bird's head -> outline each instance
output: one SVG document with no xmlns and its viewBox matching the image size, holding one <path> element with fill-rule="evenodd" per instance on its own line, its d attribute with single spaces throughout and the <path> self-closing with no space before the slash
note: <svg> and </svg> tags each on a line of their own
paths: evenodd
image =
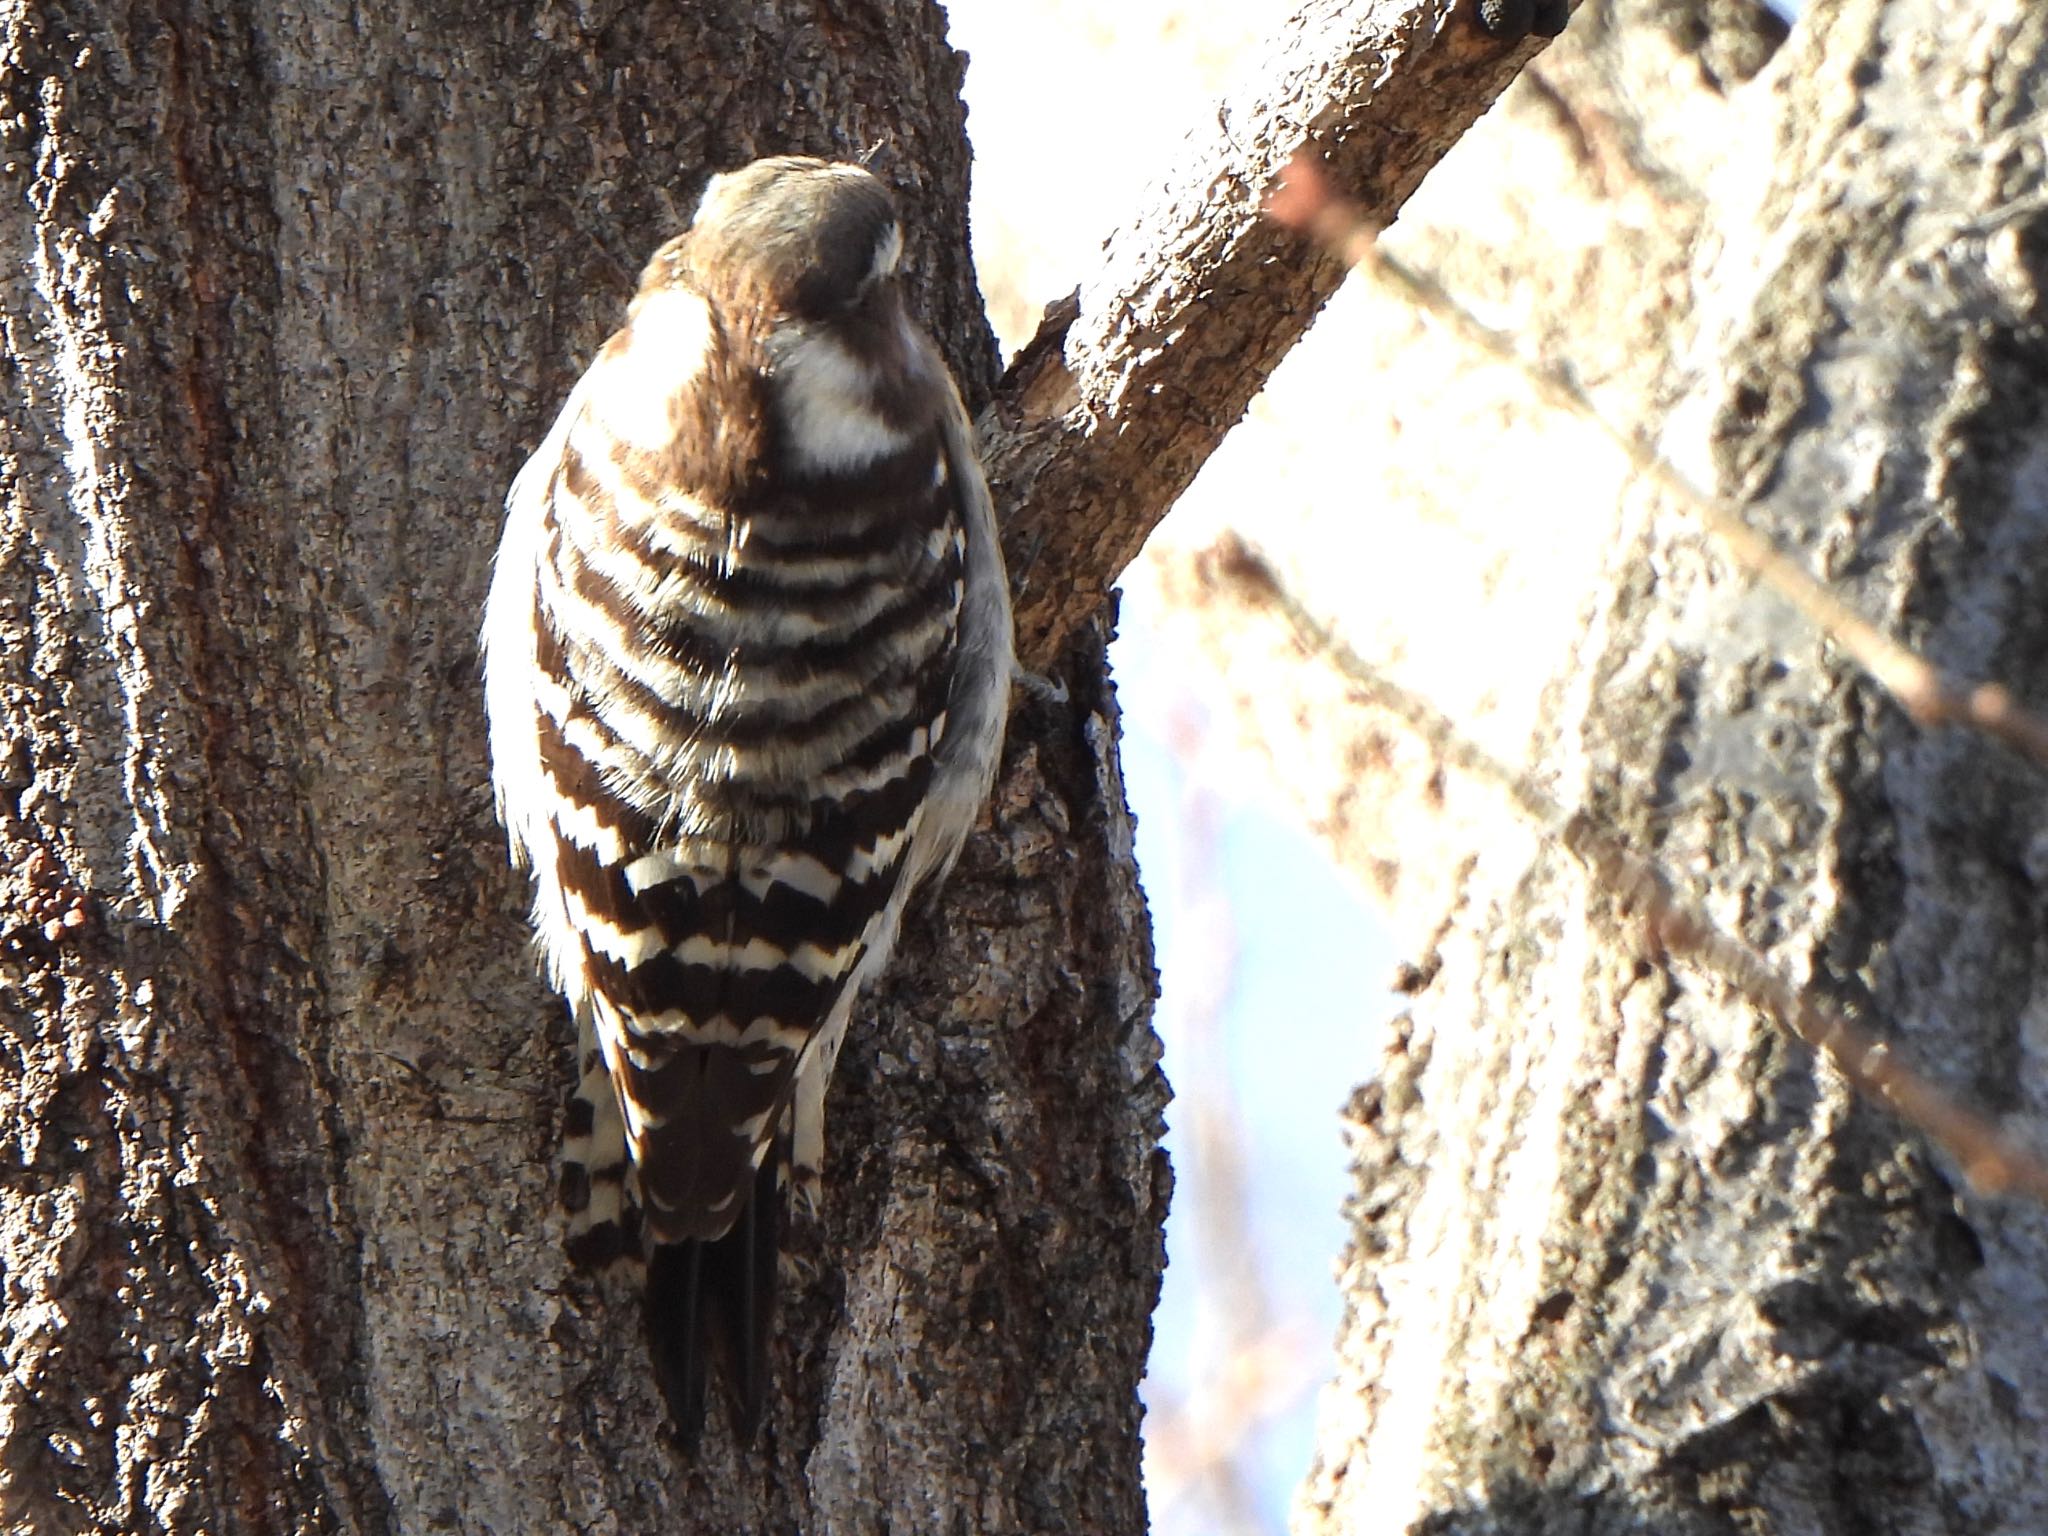
<svg viewBox="0 0 2048 1536">
<path fill-rule="evenodd" d="M 903 232 L 891 194 L 872 174 L 857 166 L 795 155 L 763 159 L 710 180 L 689 231 L 676 243 L 675 255 L 690 283 L 715 303 L 800 322 L 827 322 L 895 297 L 893 282 L 903 247 Z"/>
</svg>

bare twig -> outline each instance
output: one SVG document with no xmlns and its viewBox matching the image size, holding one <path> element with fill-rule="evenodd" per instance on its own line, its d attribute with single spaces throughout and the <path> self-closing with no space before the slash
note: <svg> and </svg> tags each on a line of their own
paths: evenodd
<svg viewBox="0 0 2048 1536">
<path fill-rule="evenodd" d="M 1984 1119 L 1959 1106 L 1926 1079 L 1892 1059 L 1887 1046 L 1785 978 L 1751 947 L 1716 927 L 1696 904 L 1677 891 L 1655 863 L 1630 849 L 1621 835 L 1583 810 L 1568 813 L 1539 785 L 1470 742 L 1437 709 L 1382 677 L 1289 592 L 1266 561 L 1234 534 L 1213 547 L 1204 563 L 1215 579 L 1231 583 L 1245 599 L 1268 606 L 1283 615 L 1308 653 L 1325 659 L 1374 704 L 1398 716 L 1445 760 L 1469 775 L 1503 788 L 1523 815 L 1549 830 L 1588 870 L 1596 888 L 1615 894 L 1623 907 L 1639 915 L 1662 951 L 1700 966 L 1773 1015 L 1795 1036 L 1827 1057 L 1855 1089 L 1880 1099 L 1952 1154 L 1975 1189 L 1985 1193 L 2020 1192 L 2048 1205 L 2048 1164 Z"/>
<path fill-rule="evenodd" d="M 1604 417 L 1569 370 L 1523 357 L 1509 335 L 1486 325 L 1431 277 L 1383 248 L 1377 228 L 1358 206 L 1336 195 L 1319 165 L 1304 152 L 1296 156 L 1267 200 L 1267 212 L 1278 223 L 1305 231 L 1355 265 L 1370 270 L 1424 312 L 1449 326 L 1463 341 L 1521 374 L 1549 405 L 1595 427 L 1613 443 L 1635 471 L 1696 514 L 1741 568 L 1785 598 L 1873 677 L 1921 726 L 1964 725 L 2008 744 L 2038 763 L 2048 767 L 2048 721 L 2022 707 L 2002 684 L 1957 678 L 1882 632 L 1745 521 L 1738 505 L 1697 485 L 1648 444 Z"/>
<path fill-rule="evenodd" d="M 1269 1527 L 1252 1492 L 1253 1476 L 1243 1452 L 1254 1438 L 1266 1393 L 1248 1389 L 1246 1366 L 1261 1359 L 1260 1344 L 1272 1334 L 1272 1305 L 1251 1224 L 1247 1156 L 1251 1138 L 1226 1063 L 1227 1005 L 1235 989 L 1238 954 L 1236 914 L 1221 872 L 1221 805 L 1200 772 L 1205 722 L 1192 697 L 1184 695 L 1170 712 L 1169 737 L 1172 754 L 1186 769 L 1182 798 L 1181 871 L 1176 890 L 1177 940 L 1163 970 L 1169 978 L 1157 1021 L 1174 1067 L 1180 1138 L 1176 1200 L 1185 1200 L 1194 1254 L 1186 1279 L 1198 1290 L 1190 1392 L 1163 1438 L 1173 1451 L 1174 1493 L 1201 1494 L 1209 1528 L 1235 1533 L 1260 1533 Z M 1166 1494 L 1154 1518 L 1166 1530 L 1172 1494 Z"/>
<path fill-rule="evenodd" d="M 1326 1347 L 1299 1329 L 1283 1325 L 1239 1340 L 1196 1393 L 1184 1400 L 1147 1390 L 1146 1473 L 1155 1530 L 1214 1529 L 1219 1511 L 1227 1511 L 1236 1527 L 1262 1523 L 1251 1493 L 1257 1469 L 1252 1460 L 1259 1434 L 1300 1405 L 1324 1379 Z M 1217 1489 L 1216 1470 L 1228 1468 L 1236 1487 Z M 1192 1520 L 1179 1517 L 1205 1495 Z"/>
</svg>

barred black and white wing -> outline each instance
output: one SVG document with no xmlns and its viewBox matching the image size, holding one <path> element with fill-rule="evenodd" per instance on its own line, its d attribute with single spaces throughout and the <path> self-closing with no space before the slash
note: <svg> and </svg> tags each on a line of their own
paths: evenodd
<svg viewBox="0 0 2048 1536">
<path fill-rule="evenodd" d="M 859 989 L 886 960 L 912 889 L 949 865 L 989 786 L 1010 672 L 1008 605 L 988 502 L 957 395 L 928 342 L 879 299 L 813 320 L 760 296 L 780 268 L 722 295 L 677 242 L 514 485 L 485 622 L 486 684 L 495 780 L 515 855 L 534 873 L 534 927 L 547 972 L 578 1018 L 583 1077 L 572 1100 L 561 1194 L 581 1258 L 650 1257 L 648 1320 L 663 1386 L 686 1437 L 702 1413 L 706 1325 L 735 1338 L 743 1418 L 760 1412 L 778 1177 L 815 1185 L 822 1148 L 822 1094 Z"/>
</svg>

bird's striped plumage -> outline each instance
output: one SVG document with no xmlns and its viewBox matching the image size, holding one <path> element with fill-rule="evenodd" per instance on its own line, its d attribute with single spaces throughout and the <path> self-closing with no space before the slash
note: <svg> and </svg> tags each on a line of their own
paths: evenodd
<svg viewBox="0 0 2048 1536">
<path fill-rule="evenodd" d="M 885 961 L 910 892 L 949 865 L 989 785 L 1011 669 L 1008 604 L 989 506 L 957 393 L 932 347 L 905 316 L 892 276 L 902 237 L 885 192 L 860 169 L 794 159 L 760 163 L 713 182 L 691 230 L 656 254 L 623 330 L 601 352 L 514 486 L 485 624 L 487 700 L 500 805 L 515 851 L 535 873 L 535 929 L 549 975 L 579 1019 L 584 1075 L 571 1104 L 562 1192 L 581 1257 L 654 1255 L 649 1327 L 683 1337 L 663 1381 L 686 1434 L 702 1393 L 698 1322 L 656 1315 L 671 1303 L 695 1310 L 720 1264 L 736 1275 L 746 1355 L 760 1348 L 762 1264 L 773 1266 L 771 1183 L 782 1165 L 816 1180 L 824 1087 L 858 989 Z"/>
</svg>

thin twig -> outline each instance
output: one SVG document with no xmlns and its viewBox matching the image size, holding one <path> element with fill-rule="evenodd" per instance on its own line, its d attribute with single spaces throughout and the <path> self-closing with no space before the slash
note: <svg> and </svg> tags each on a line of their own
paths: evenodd
<svg viewBox="0 0 2048 1536">
<path fill-rule="evenodd" d="M 1180 1513 L 1202 1497 L 1216 1467 L 1235 1468 L 1236 1491 L 1222 1502 L 1236 1525 L 1252 1523 L 1250 1489 L 1258 1471 L 1253 1455 L 1259 1435 L 1299 1407 L 1320 1384 L 1324 1376 L 1316 1356 L 1322 1352 L 1300 1329 L 1280 1326 L 1240 1340 L 1200 1389 L 1187 1399 L 1177 1399 L 1153 1387 L 1146 1388 L 1146 1476 L 1155 1530 L 1214 1529 L 1219 1511 L 1215 1504 L 1197 1506 L 1185 1520 Z"/>
<path fill-rule="evenodd" d="M 1546 829 L 1588 869 L 1594 888 L 1618 896 L 1622 907 L 1641 915 L 1661 951 L 1697 964 L 1776 1017 L 1792 1034 L 1827 1057 L 1855 1089 L 1883 1101 L 1955 1156 L 1973 1187 L 1986 1194 L 2018 1191 L 2048 1205 L 2048 1164 L 1983 1118 L 1962 1108 L 1924 1078 L 1892 1059 L 1886 1045 L 1785 978 L 1749 945 L 1717 928 L 1698 906 L 1682 897 L 1655 863 L 1631 850 L 1621 835 L 1583 810 L 1569 814 L 1540 786 L 1467 740 L 1442 712 L 1381 676 L 1291 593 L 1263 558 L 1233 533 L 1214 546 L 1203 563 L 1216 579 L 1230 581 L 1245 599 L 1280 612 L 1310 655 L 1326 659 L 1370 701 L 1403 719 L 1444 760 L 1473 777 L 1504 788 L 1522 815 Z"/>
<path fill-rule="evenodd" d="M 1334 194 L 1318 163 L 1299 153 L 1267 200 L 1266 211 L 1276 222 L 1303 231 L 1359 267 L 1370 270 L 1424 312 L 1448 325 L 1462 340 L 1523 376 L 1549 405 L 1595 427 L 1615 445 L 1636 472 L 1695 513 L 1741 568 L 1779 593 L 1861 665 L 1921 726 L 1962 725 L 2007 743 L 2037 763 L 2048 767 L 2048 721 L 2022 707 L 2002 684 L 1957 678 L 1882 632 L 1745 521 L 1738 505 L 1697 485 L 1648 444 L 1603 416 L 1569 370 L 1524 357 L 1510 336 L 1485 324 L 1432 278 L 1383 248 L 1376 228 L 1355 205 Z"/>
<path fill-rule="evenodd" d="M 1244 1536 L 1259 1536 L 1270 1524 L 1252 1492 L 1254 1470 L 1239 1453 L 1252 1439 L 1258 1402 L 1235 1377 L 1260 1338 L 1270 1333 L 1273 1308 L 1252 1227 L 1245 1151 L 1251 1142 L 1231 1075 L 1225 1071 L 1228 999 L 1234 994 L 1239 955 L 1236 913 L 1221 872 L 1221 808 L 1212 788 L 1194 768 L 1203 761 L 1204 718 L 1185 696 L 1172 710 L 1168 730 L 1171 755 L 1187 768 L 1181 810 L 1183 826 L 1177 950 L 1167 957 L 1166 973 L 1175 979 L 1162 995 L 1161 1031 L 1170 1030 L 1181 1132 L 1176 1198 L 1189 1197 L 1199 1314 L 1193 1359 L 1196 1381 L 1187 1406 L 1186 1492 L 1202 1491 L 1211 1528 Z"/>
</svg>

